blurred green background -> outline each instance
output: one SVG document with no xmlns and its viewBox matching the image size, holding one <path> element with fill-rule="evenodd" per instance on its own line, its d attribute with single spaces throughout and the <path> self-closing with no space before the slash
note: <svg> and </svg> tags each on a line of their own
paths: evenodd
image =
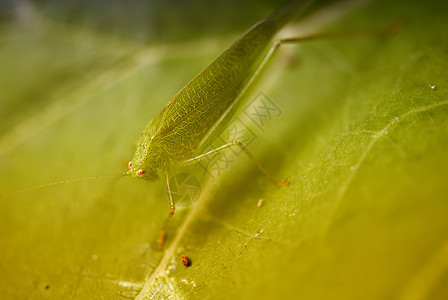
<svg viewBox="0 0 448 300">
<path fill-rule="evenodd" d="M 394 35 L 324 40 L 282 48 L 248 98 L 262 92 L 283 110 L 281 116 L 255 132 L 257 138 L 249 148 L 265 167 L 281 178 L 291 176 L 292 186 L 281 189 L 270 186 L 249 160 L 241 157 L 213 183 L 202 181 L 203 192 L 194 206 L 178 211 L 168 225 L 166 251 L 158 251 L 157 240 L 168 213 L 164 182 L 149 183 L 129 178 L 109 178 L 59 185 L 0 197 L 0 288 L 3 299 L 111 299 L 143 297 L 162 299 L 273 299 L 446 299 L 448 295 L 448 223 L 447 28 L 446 2 L 434 0 L 424 3 L 404 1 L 374 1 L 350 11 L 344 4 L 318 3 L 314 11 L 326 11 L 303 25 L 313 32 L 381 26 L 399 18 L 405 26 Z M 161 108 L 186 83 L 244 31 L 286 1 L 186 1 L 3 1 L 0 7 L 0 194 L 62 179 L 124 172 L 142 128 Z M 187 253 L 193 265 L 185 269 L 177 256 Z"/>
</svg>

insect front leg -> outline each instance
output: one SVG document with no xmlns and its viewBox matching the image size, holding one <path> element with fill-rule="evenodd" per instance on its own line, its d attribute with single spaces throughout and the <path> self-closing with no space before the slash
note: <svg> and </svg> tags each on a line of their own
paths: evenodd
<svg viewBox="0 0 448 300">
<path fill-rule="evenodd" d="M 175 206 L 174 201 L 172 195 L 169 178 L 168 170 L 166 168 L 164 171 L 167 188 L 169 197 L 170 205 L 170 215 L 168 216 L 172 217 L 174 214 L 175 210 Z"/>
<path fill-rule="evenodd" d="M 195 157 L 184 161 L 180 164 L 185 165 L 190 165 L 205 159 L 216 155 L 222 152 L 231 147 L 235 147 L 236 146 L 240 148 L 257 166 L 262 173 L 275 185 L 279 187 L 285 186 L 289 184 L 289 177 L 284 180 L 283 182 L 279 182 L 275 180 L 265 168 L 257 161 L 253 155 L 241 142 L 235 140 L 217 148 Z"/>
</svg>

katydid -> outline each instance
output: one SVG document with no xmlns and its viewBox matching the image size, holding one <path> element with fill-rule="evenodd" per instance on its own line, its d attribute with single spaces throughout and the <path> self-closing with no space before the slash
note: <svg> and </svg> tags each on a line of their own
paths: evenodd
<svg viewBox="0 0 448 300">
<path fill-rule="evenodd" d="M 141 134 L 136 151 L 132 160 L 128 164 L 129 170 L 125 175 L 151 180 L 159 179 L 158 171 L 162 170 L 165 175 L 170 203 L 170 217 L 174 214 L 175 206 L 170 188 L 168 171 L 170 166 L 183 166 L 191 164 L 220 153 L 231 147 L 240 147 L 267 177 L 272 182 L 278 186 L 288 185 L 288 177 L 284 182 L 278 183 L 261 165 L 240 141 L 235 140 L 209 151 L 204 151 L 210 141 L 215 138 L 228 123 L 240 104 L 244 93 L 281 44 L 281 40 L 271 44 L 275 35 L 298 10 L 303 10 L 307 5 L 309 1 L 294 1 L 289 3 L 252 27 L 195 77 L 170 100 L 166 105 L 149 123 Z"/>
<path fill-rule="evenodd" d="M 128 163 L 129 170 L 125 175 L 151 180 L 159 179 L 158 171 L 163 170 L 165 177 L 170 203 L 170 217 L 174 214 L 175 206 L 171 192 L 168 171 L 170 166 L 186 166 L 218 154 L 231 147 L 239 147 L 257 166 L 266 177 L 274 184 L 279 187 L 288 185 L 289 178 L 281 182 L 277 182 L 240 141 L 234 140 L 212 150 L 206 151 L 206 147 L 219 135 L 229 122 L 241 103 L 245 92 L 282 44 L 292 43 L 326 37 L 361 35 L 368 33 L 377 33 L 385 29 L 380 29 L 319 34 L 302 37 L 285 38 L 273 41 L 276 34 L 292 17 L 307 8 L 312 1 L 292 1 L 287 4 L 272 14 L 254 25 L 178 92 L 148 124 L 141 135 L 133 159 Z"/>
</svg>

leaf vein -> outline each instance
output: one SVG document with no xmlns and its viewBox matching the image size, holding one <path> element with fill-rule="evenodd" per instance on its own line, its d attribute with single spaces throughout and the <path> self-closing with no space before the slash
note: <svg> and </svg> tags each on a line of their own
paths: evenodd
<svg viewBox="0 0 448 300">
<path fill-rule="evenodd" d="M 382 138 L 387 136 L 387 132 L 393 127 L 414 115 L 432 110 L 443 106 L 448 105 L 448 100 L 446 101 L 438 102 L 433 104 L 413 109 L 405 113 L 398 117 L 393 118 L 384 128 L 376 133 L 371 141 L 363 152 L 357 163 L 350 168 L 352 172 L 350 174 L 345 182 L 338 190 L 338 194 L 335 201 L 330 209 L 330 215 L 327 219 L 327 222 L 324 224 L 321 235 L 321 242 L 326 238 L 327 233 L 330 228 L 334 218 L 334 216 L 343 198 L 361 166 L 377 142 Z"/>
</svg>

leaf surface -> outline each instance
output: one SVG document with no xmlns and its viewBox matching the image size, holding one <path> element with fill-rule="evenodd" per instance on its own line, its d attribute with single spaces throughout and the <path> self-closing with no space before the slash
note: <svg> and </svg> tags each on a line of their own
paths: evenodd
<svg viewBox="0 0 448 300">
<path fill-rule="evenodd" d="M 432 0 L 424 5 L 407 1 L 376 1 L 354 11 L 320 31 L 382 26 L 397 18 L 404 20 L 404 28 L 392 35 L 317 41 L 283 48 L 248 97 L 248 103 L 262 92 L 280 111 L 260 127 L 240 114 L 255 137 L 249 147 L 259 161 L 278 178 L 291 177 L 291 186 L 279 189 L 272 187 L 247 158 L 233 156 L 226 170 L 214 180 L 201 180 L 201 194 L 194 205 L 178 210 L 167 226 L 165 251 L 158 251 L 157 240 L 169 211 L 163 182 L 149 183 L 130 178 L 114 177 L 53 186 L 0 197 L 0 287 L 3 298 L 96 299 L 142 298 L 337 299 L 446 299 L 448 268 L 448 188 L 448 128 L 446 3 Z M 233 40 L 229 38 L 184 41 L 180 44 L 147 45 L 86 27 L 61 26 L 44 18 L 39 31 L 26 26 L 2 27 L 3 46 L 0 50 L 0 76 L 5 88 L 1 88 L 0 169 L 1 193 L 68 178 L 124 172 L 139 134 L 148 122 L 176 92 Z M 188 255 L 192 263 L 188 268 L 181 264 L 180 254 Z M 311 24 L 317 26 L 324 21 L 315 19 Z"/>
</svg>

